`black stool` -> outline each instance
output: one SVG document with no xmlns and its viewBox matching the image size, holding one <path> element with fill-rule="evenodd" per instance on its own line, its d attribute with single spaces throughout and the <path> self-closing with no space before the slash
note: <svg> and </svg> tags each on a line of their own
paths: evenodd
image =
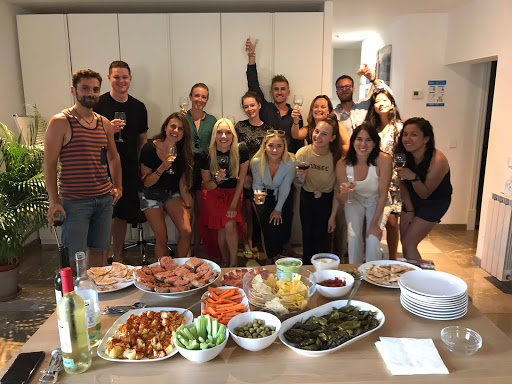
<svg viewBox="0 0 512 384">
<path fill-rule="evenodd" d="M 138 239 L 136 242 L 123 246 L 123 250 L 132 249 L 130 248 L 138 247 L 140 248 L 140 252 L 142 263 L 142 265 L 146 265 L 150 264 L 146 259 L 146 246 L 155 246 L 156 244 L 152 242 L 148 241 L 144 239 L 143 225 L 147 220 L 143 212 L 141 210 L 140 213 L 135 219 L 126 221 L 135 229 L 136 227 L 138 230 Z M 167 247 L 169 252 L 169 256 L 175 256 L 173 251 L 168 245 Z"/>
</svg>

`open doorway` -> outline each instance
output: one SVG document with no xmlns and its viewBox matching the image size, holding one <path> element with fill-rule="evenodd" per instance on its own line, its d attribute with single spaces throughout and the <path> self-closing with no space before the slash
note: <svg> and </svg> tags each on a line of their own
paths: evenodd
<svg viewBox="0 0 512 384">
<path fill-rule="evenodd" d="M 482 151 L 479 177 L 476 204 L 475 229 L 479 229 L 480 216 L 481 212 L 481 207 L 485 174 L 488 145 L 492 112 L 495 84 L 497 61 L 492 61 L 489 76 L 489 83 L 487 97 L 487 104 L 484 123 L 484 131 L 482 143 Z"/>
</svg>

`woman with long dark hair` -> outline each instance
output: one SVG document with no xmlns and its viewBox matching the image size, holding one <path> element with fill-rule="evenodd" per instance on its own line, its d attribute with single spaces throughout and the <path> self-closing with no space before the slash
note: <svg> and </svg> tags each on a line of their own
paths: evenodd
<svg viewBox="0 0 512 384">
<path fill-rule="evenodd" d="M 402 128 L 401 118 L 393 96 L 389 91 L 385 90 L 375 91 L 370 100 L 370 105 L 365 120 L 365 122 L 371 125 L 378 133 L 381 139 L 380 144 L 380 149 L 392 157 Z M 402 205 L 399 188 L 399 180 L 396 171 L 394 171 L 389 191 L 391 202 L 385 209 L 385 214 L 388 250 L 389 250 L 389 259 L 396 260 L 399 238 L 398 218 L 400 214 Z"/>
<path fill-rule="evenodd" d="M 175 225 L 179 233 L 178 247 L 177 252 L 178 257 L 186 257 L 190 248 L 191 227 L 190 222 L 190 211 L 192 204 L 192 198 L 189 192 L 192 180 L 193 158 L 190 127 L 186 118 L 183 114 L 175 112 L 168 117 L 162 125 L 160 133 L 142 147 L 139 161 L 140 165 L 142 181 L 141 189 L 139 193 L 140 205 L 156 238 L 155 253 L 156 257 L 161 257 L 167 255 L 167 228 L 165 222 L 165 213 L 167 213 Z M 170 148 L 175 148 L 173 153 Z"/>
<path fill-rule="evenodd" d="M 237 254 L 239 234 L 243 233 L 243 225 L 241 213 L 241 199 L 243 187 L 249 164 L 249 154 L 245 143 L 239 143 L 232 122 L 222 117 L 214 126 L 208 152 L 204 152 L 202 156 L 201 171 L 204 186 L 207 192 L 202 206 L 200 220 L 200 229 L 216 230 L 218 243 L 222 256 L 222 262 L 223 266 L 235 267 Z M 205 250 L 209 255 L 214 251 L 205 244 Z"/>
<path fill-rule="evenodd" d="M 400 179 L 400 190 L 403 202 L 400 223 L 400 234 L 404 257 L 408 259 L 421 259 L 417 246 L 429 233 L 435 224 L 439 222 L 449 208 L 451 202 L 452 186 L 450 180 L 450 169 L 448 161 L 445 155 L 435 147 L 433 127 L 425 118 L 416 117 L 405 120 L 395 153 L 406 153 L 406 162 L 404 167 L 398 168 L 397 172 Z"/>
<path fill-rule="evenodd" d="M 335 218 L 338 206 L 338 200 L 333 198 L 336 183 L 335 166 L 341 155 L 341 150 L 338 123 L 336 115 L 331 114 L 317 124 L 312 134 L 312 143 L 298 150 L 296 155 L 297 163 L 303 162 L 308 168 L 297 168 L 299 178 L 296 182 L 296 186 L 302 186 L 300 197 L 300 214 L 303 236 L 303 264 L 311 264 L 311 258 L 315 253 L 330 252 L 330 234 L 336 229 Z"/>
<path fill-rule="evenodd" d="M 363 123 L 355 129 L 351 137 L 349 149 L 345 158 L 339 161 L 336 169 L 339 186 L 339 197 L 344 204 L 345 214 L 348 231 L 348 245 L 349 263 L 353 264 L 377 260 L 381 258 L 380 247 L 380 240 L 382 236 L 381 222 L 384 209 L 388 201 L 388 191 L 392 174 L 392 162 L 391 157 L 380 150 L 380 138 L 376 130 L 367 123 Z M 366 239 L 363 239 L 363 224 L 366 217 Z"/>
<path fill-rule="evenodd" d="M 253 187 L 255 191 L 266 189 L 266 197 L 263 204 L 259 204 L 258 196 L 254 197 L 259 220 L 263 236 L 263 243 L 267 257 L 271 262 L 278 256 L 287 240 L 287 236 L 290 232 L 293 218 L 292 211 L 293 199 L 288 198 L 291 192 L 291 188 L 296 172 L 296 164 L 293 155 L 288 152 L 287 143 L 284 131 L 276 130 L 270 130 L 264 138 L 260 148 L 251 161 L 251 166 L 253 177 Z"/>
</svg>

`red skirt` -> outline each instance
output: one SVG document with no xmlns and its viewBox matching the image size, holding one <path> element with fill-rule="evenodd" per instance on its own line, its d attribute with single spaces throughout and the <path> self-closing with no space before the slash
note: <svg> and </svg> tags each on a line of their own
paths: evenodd
<svg viewBox="0 0 512 384">
<path fill-rule="evenodd" d="M 216 188 L 210 191 L 202 190 L 203 198 L 199 221 L 199 231 L 204 244 L 206 254 L 212 259 L 220 259 L 220 253 L 217 240 L 217 230 L 224 228 L 228 221 L 235 220 L 237 225 L 239 235 L 244 234 L 244 227 L 241 212 L 242 195 L 237 203 L 236 209 L 237 213 L 235 218 L 229 218 L 225 215 L 233 199 L 235 192 L 235 188 L 226 189 L 220 188 Z"/>
</svg>

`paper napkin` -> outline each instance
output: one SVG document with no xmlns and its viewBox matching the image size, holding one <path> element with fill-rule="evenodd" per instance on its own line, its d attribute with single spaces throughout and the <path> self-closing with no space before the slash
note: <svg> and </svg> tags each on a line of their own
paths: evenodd
<svg viewBox="0 0 512 384">
<path fill-rule="evenodd" d="M 448 370 L 444 364 L 432 340 L 431 339 L 395 338 L 386 337 L 382 337 L 375 344 L 392 375 L 438 374 L 449 374 Z"/>
</svg>

